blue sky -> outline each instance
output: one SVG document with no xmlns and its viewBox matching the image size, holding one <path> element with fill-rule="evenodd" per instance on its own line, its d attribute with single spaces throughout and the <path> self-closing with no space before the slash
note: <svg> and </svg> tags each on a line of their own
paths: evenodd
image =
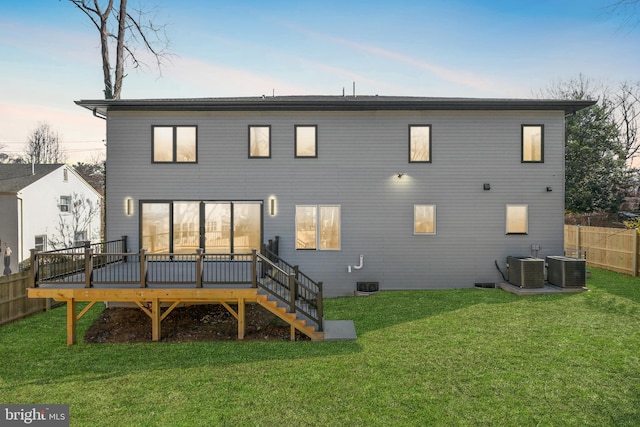
<svg viewBox="0 0 640 427">
<path fill-rule="evenodd" d="M 152 98 L 319 94 L 326 95 L 351 94 L 354 81 L 359 94 L 471 97 L 528 98 L 555 81 L 576 78 L 580 73 L 597 82 L 613 86 L 622 81 L 640 81 L 640 29 L 624 24 L 626 16 L 607 12 L 606 7 L 615 0 L 551 0 L 331 1 L 250 1 L 143 0 L 145 5 L 155 5 L 158 22 L 167 23 L 173 58 L 162 68 L 162 76 L 153 68 L 146 71 L 129 70 L 124 84 L 123 98 Z M 21 152 L 29 132 L 44 120 L 61 134 L 70 161 L 86 161 L 102 152 L 105 135 L 104 122 L 74 104 L 73 100 L 102 98 L 102 89 L 98 34 L 86 17 L 67 0 L 27 0 L 4 2 L 0 7 L 0 142 L 6 151 Z M 129 0 L 130 8 L 141 2 Z"/>
</svg>

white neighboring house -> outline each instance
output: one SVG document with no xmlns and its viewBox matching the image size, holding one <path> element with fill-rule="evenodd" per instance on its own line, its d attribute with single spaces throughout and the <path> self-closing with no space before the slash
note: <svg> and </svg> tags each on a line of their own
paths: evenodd
<svg viewBox="0 0 640 427">
<path fill-rule="evenodd" d="M 19 263 L 30 257 L 30 249 L 34 248 L 40 251 L 50 250 L 66 246 L 65 241 L 75 243 L 88 240 L 92 241 L 100 239 L 102 196 L 72 168 L 64 164 L 41 164 L 37 165 L 11 164 L 0 164 L 0 249 L 3 259 L 2 275 L 18 272 Z"/>
</svg>

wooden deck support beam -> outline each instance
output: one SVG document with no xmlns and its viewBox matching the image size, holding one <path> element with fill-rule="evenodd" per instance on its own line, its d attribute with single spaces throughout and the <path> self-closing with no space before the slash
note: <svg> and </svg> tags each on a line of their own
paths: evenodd
<svg viewBox="0 0 640 427">
<path fill-rule="evenodd" d="M 245 303 L 243 298 L 239 298 L 238 301 L 238 315 L 237 319 L 238 325 L 238 337 L 239 341 L 244 339 L 245 329 Z"/>
<path fill-rule="evenodd" d="M 156 342 L 160 340 L 161 332 L 161 323 L 160 314 L 161 312 L 160 307 L 160 303 L 158 298 L 154 298 L 151 302 L 152 306 L 152 340 Z"/>
<path fill-rule="evenodd" d="M 67 305 L 67 345 L 70 346 L 76 343 L 76 330 L 77 320 L 75 310 L 76 312 L 76 300 L 72 298 L 66 301 Z"/>
</svg>

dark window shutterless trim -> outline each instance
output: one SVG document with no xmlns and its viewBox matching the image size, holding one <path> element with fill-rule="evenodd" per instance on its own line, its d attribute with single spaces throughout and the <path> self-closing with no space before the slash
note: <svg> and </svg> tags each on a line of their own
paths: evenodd
<svg viewBox="0 0 640 427">
<path fill-rule="evenodd" d="M 151 162 L 159 164 L 176 163 L 182 163 L 193 164 L 198 163 L 198 125 L 152 125 L 151 127 L 152 133 Z M 192 161 L 181 161 L 177 160 L 178 146 L 179 142 L 177 136 L 177 132 L 178 128 L 195 128 L 195 151 L 194 155 L 195 159 Z M 171 160 L 156 160 L 155 157 L 156 153 L 155 152 L 155 128 L 172 128 L 172 147 Z"/>
<path fill-rule="evenodd" d="M 318 158 L 318 125 L 294 125 L 294 158 Z M 297 133 L 298 128 L 314 128 L 314 155 L 298 155 L 298 131 Z"/>
<path fill-rule="evenodd" d="M 271 158 L 271 125 L 252 124 L 254 125 L 248 125 L 248 158 L 253 159 L 258 159 Z M 264 156 L 265 155 L 252 155 L 251 152 L 252 145 L 251 132 L 252 128 L 268 128 L 268 155 Z"/>
<path fill-rule="evenodd" d="M 544 163 L 544 124 L 521 124 L 521 163 Z M 524 137 L 525 127 L 540 127 L 540 160 L 525 160 L 524 155 L 525 150 L 524 143 L 525 145 Z"/>
<path fill-rule="evenodd" d="M 432 163 L 432 128 L 431 124 L 408 124 L 408 163 Z M 428 146 L 428 160 L 412 160 L 412 128 L 423 127 L 429 129 Z"/>
</svg>

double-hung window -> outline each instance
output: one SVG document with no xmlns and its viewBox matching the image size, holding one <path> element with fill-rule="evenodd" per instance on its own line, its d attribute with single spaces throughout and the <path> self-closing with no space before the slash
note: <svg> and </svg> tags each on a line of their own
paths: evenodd
<svg viewBox="0 0 640 427">
<path fill-rule="evenodd" d="M 60 196 L 59 203 L 59 208 L 60 212 L 70 212 L 71 197 L 69 196 Z"/>
<path fill-rule="evenodd" d="M 409 125 L 409 163 L 429 163 L 432 161 L 431 152 L 431 125 Z"/>
<path fill-rule="evenodd" d="M 249 125 L 248 129 L 249 149 L 249 158 L 271 158 L 271 125 Z"/>
<path fill-rule="evenodd" d="M 318 156 L 317 125 L 295 125 L 295 158 L 317 158 Z"/>
<path fill-rule="evenodd" d="M 197 163 L 197 126 L 152 126 L 152 159 L 154 163 Z"/>
<path fill-rule="evenodd" d="M 339 250 L 341 247 L 341 217 L 340 206 L 336 205 L 297 205 L 295 222 L 296 226 L 296 249 L 301 250 Z"/>
<path fill-rule="evenodd" d="M 531 124 L 522 125 L 521 138 L 521 163 L 544 163 L 544 126 L 540 124 L 530 125 Z"/>
</svg>

